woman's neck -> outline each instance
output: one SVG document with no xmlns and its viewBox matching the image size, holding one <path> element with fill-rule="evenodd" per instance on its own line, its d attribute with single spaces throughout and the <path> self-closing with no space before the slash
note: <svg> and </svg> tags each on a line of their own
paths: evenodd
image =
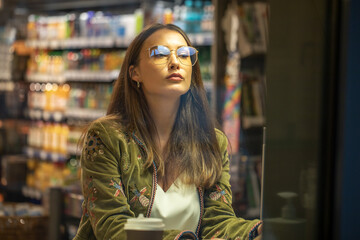
<svg viewBox="0 0 360 240">
<path fill-rule="evenodd" d="M 158 137 L 158 142 L 159 150 L 162 152 L 164 146 L 166 145 L 175 122 L 176 117 L 180 102 L 180 98 L 176 99 L 165 99 L 167 100 L 161 99 L 152 98 L 148 99 L 148 103 L 150 110 L 150 112 L 155 124 L 157 132 L 157 135 L 155 139 Z"/>
</svg>

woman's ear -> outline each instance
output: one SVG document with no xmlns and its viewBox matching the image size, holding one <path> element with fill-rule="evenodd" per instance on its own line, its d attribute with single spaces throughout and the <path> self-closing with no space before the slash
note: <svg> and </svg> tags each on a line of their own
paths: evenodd
<svg viewBox="0 0 360 240">
<path fill-rule="evenodd" d="M 129 68 L 129 74 L 132 80 L 137 81 L 135 82 L 140 82 L 140 75 L 138 69 L 138 68 L 133 65 L 132 64 Z"/>
</svg>

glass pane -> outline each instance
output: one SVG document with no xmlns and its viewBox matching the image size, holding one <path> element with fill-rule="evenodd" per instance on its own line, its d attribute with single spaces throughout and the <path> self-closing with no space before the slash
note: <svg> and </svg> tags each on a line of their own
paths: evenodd
<svg viewBox="0 0 360 240">
<path fill-rule="evenodd" d="M 324 57 L 325 35 L 325 19 L 326 1 L 296 0 L 298 1 L 271 1 L 270 6 L 271 11 L 270 18 L 269 40 L 270 44 L 267 59 L 267 82 L 266 117 L 267 121 L 266 142 L 266 150 L 264 166 L 263 210 L 262 214 L 264 221 L 264 240 L 277 239 L 308 240 L 317 239 L 317 220 L 319 212 L 317 208 L 318 192 L 319 187 L 317 184 L 321 152 L 320 148 L 321 123 L 323 100 Z"/>
</svg>

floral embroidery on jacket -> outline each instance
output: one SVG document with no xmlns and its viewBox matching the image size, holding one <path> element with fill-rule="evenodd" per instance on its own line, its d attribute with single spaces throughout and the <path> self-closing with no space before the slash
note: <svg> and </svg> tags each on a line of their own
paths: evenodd
<svg viewBox="0 0 360 240">
<path fill-rule="evenodd" d="M 149 204 L 149 200 L 145 195 L 146 190 L 147 192 L 147 188 L 145 187 L 140 190 L 140 192 L 135 186 L 135 188 L 131 190 L 135 195 L 130 201 L 131 205 L 132 204 L 138 200 L 143 207 L 147 207 Z"/>
<path fill-rule="evenodd" d="M 115 191 L 114 196 L 117 197 L 121 192 L 122 196 L 126 197 L 125 196 L 125 192 L 124 194 L 123 186 L 121 180 L 120 180 L 118 184 L 114 178 L 112 178 L 110 184 L 108 184 L 117 190 Z"/>
<path fill-rule="evenodd" d="M 90 176 L 87 180 L 85 184 L 86 184 L 86 193 L 85 197 L 86 207 L 83 213 L 83 215 L 87 216 L 91 216 L 92 220 L 93 221 L 91 221 L 94 227 L 96 226 L 97 222 L 97 220 L 94 213 L 93 214 L 92 210 L 95 206 L 95 201 L 97 198 L 93 195 L 97 193 L 97 191 L 95 187 L 94 188 L 93 178 Z"/>
<path fill-rule="evenodd" d="M 122 152 L 121 155 L 121 161 L 123 169 L 123 171 L 127 171 L 129 168 L 131 164 L 130 163 L 129 156 L 126 152 Z"/>
<path fill-rule="evenodd" d="M 224 190 L 219 187 L 219 185 L 215 185 L 215 186 L 217 190 L 209 194 L 209 196 L 211 199 L 216 201 L 217 200 L 220 198 L 226 203 L 229 204 L 229 203 L 226 198 L 225 196 L 229 194 L 228 193 L 227 190 Z"/>
<path fill-rule="evenodd" d="M 90 131 L 86 137 L 85 146 L 84 151 L 85 149 L 86 156 L 88 160 L 94 161 L 94 158 L 95 156 L 104 154 L 104 147 L 102 142 L 97 131 Z"/>
</svg>

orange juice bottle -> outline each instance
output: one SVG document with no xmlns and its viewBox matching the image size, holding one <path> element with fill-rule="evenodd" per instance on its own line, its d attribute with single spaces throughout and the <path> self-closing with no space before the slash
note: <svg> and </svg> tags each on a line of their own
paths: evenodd
<svg viewBox="0 0 360 240">
<path fill-rule="evenodd" d="M 69 132 L 69 129 L 68 125 L 64 124 L 62 124 L 60 131 L 59 149 L 59 152 L 63 154 L 66 154 L 67 152 L 67 144 Z"/>
<path fill-rule="evenodd" d="M 51 141 L 52 147 L 51 145 L 51 150 L 54 152 L 60 152 L 60 148 L 61 132 L 62 128 L 60 124 L 59 123 L 55 123 L 53 126 L 51 133 L 52 134 Z"/>
<path fill-rule="evenodd" d="M 47 83 L 45 86 L 45 92 L 44 90 L 45 97 L 45 101 L 44 110 L 47 111 L 51 111 L 53 107 L 52 100 L 52 96 L 53 94 L 52 89 L 52 85 L 51 83 Z"/>
<path fill-rule="evenodd" d="M 56 104 L 59 111 L 65 111 L 67 106 L 68 98 L 69 98 L 70 86 L 68 84 L 64 84 L 58 88 L 56 95 L 57 95 L 56 100 L 57 103 Z"/>
<path fill-rule="evenodd" d="M 47 122 L 45 125 L 45 127 L 43 129 L 43 144 L 42 146 L 43 150 L 48 151 L 52 150 L 51 149 L 51 141 L 52 133 L 51 135 L 52 128 L 51 124 Z"/>
</svg>

